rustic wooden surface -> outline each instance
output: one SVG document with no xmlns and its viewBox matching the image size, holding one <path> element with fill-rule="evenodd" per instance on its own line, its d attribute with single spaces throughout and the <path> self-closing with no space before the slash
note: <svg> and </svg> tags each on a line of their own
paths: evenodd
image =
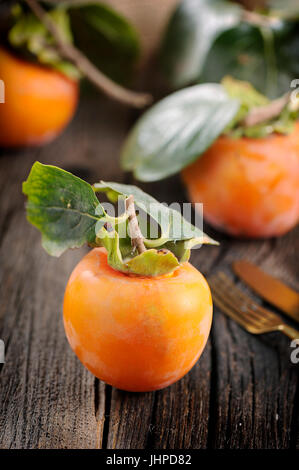
<svg viewBox="0 0 299 470">
<path fill-rule="evenodd" d="M 167 389 L 153 393 L 136 394 L 119 391 L 95 379 L 79 362 L 67 344 L 62 323 L 62 303 L 64 288 L 71 271 L 86 250 L 70 251 L 58 259 L 51 258 L 41 249 L 39 232 L 26 222 L 21 186 L 34 160 L 60 165 L 93 182 L 102 178 L 108 180 L 129 181 L 120 171 L 118 164 L 119 150 L 124 137 L 134 118 L 134 112 L 98 96 L 89 96 L 82 101 L 75 119 L 64 135 L 45 148 L 15 152 L 1 151 L 0 163 L 0 336 L 6 343 L 6 362 L 0 372 L 0 448 L 148 448 L 152 449 L 197 448 L 299 448 L 299 368 L 290 362 L 290 342 L 278 333 L 256 337 L 251 336 L 216 309 L 211 336 L 203 355 L 191 372 L 180 381 Z M 221 240 L 221 247 L 205 247 L 192 253 L 192 262 L 207 276 L 220 268 L 230 272 L 230 264 L 235 259 L 245 257 L 253 261 L 299 290 L 298 267 L 299 239 L 299 227 L 278 240 L 244 242 L 218 235 L 206 226 L 208 232 Z M 173 178 L 166 181 L 143 186 L 159 199 L 170 202 L 186 200 L 186 196 L 178 178 Z"/>
</svg>

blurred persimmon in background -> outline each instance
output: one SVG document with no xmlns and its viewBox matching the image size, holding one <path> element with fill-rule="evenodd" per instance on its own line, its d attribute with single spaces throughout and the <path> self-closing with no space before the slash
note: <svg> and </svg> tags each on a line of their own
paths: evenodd
<svg viewBox="0 0 299 470">
<path fill-rule="evenodd" d="M 108 5 L 96 2 L 66 2 L 65 6 L 56 2 L 39 2 L 35 0 L 28 0 L 21 2 L 8 2 L 0 6 L 0 78 L 4 84 L 5 92 L 5 101 L 0 108 L 0 146 L 15 147 L 45 144 L 59 135 L 74 115 L 78 99 L 79 82 L 87 78 L 94 86 L 111 98 L 127 105 L 141 108 L 151 101 L 151 95 L 135 92 L 125 87 L 133 75 L 135 64 L 139 56 L 139 36 L 131 24 Z"/>
<path fill-rule="evenodd" d="M 0 146 L 20 146 L 41 144 L 51 140 L 64 129 L 74 114 L 78 99 L 78 81 L 71 79 L 59 72 L 39 65 L 22 60 L 3 48 L 0 48 L 0 75 L 5 84 L 5 103 L 1 104 L 0 123 Z"/>
<path fill-rule="evenodd" d="M 294 131 L 288 135 L 273 134 L 264 138 L 253 138 L 241 137 L 236 139 L 221 135 L 214 143 L 199 159 L 182 171 L 183 179 L 192 202 L 201 201 L 204 205 L 204 213 L 206 220 L 219 229 L 236 236 L 255 237 L 281 236 L 295 226 L 299 220 L 299 167 L 298 163 L 299 147 L 299 123 L 297 122 Z"/>
</svg>

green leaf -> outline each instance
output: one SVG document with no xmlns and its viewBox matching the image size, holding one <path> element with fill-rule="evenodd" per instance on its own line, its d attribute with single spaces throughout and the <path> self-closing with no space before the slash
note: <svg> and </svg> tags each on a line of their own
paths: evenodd
<svg viewBox="0 0 299 470">
<path fill-rule="evenodd" d="M 102 246 L 106 248 L 108 255 L 108 262 L 111 267 L 122 272 L 146 276 L 155 276 L 172 272 L 180 263 L 188 260 L 191 248 L 195 245 L 201 243 L 217 244 L 200 230 L 188 222 L 176 211 L 169 209 L 139 189 L 133 186 L 102 182 L 93 187 L 79 178 L 57 167 L 46 165 L 36 162 L 32 168 L 27 181 L 23 183 L 23 193 L 28 196 L 27 211 L 27 219 L 42 232 L 42 243 L 47 252 L 54 256 L 59 256 L 67 249 L 81 246 L 86 243 L 92 246 Z M 128 216 L 126 212 L 116 218 L 107 214 L 95 195 L 95 191 L 105 192 L 114 203 L 120 195 L 123 199 L 132 194 L 136 201 L 136 205 L 152 218 L 161 228 L 161 236 L 144 240 L 147 250 L 140 255 L 132 245 L 128 230 Z"/>
<path fill-rule="evenodd" d="M 161 65 L 166 75 L 175 87 L 179 87 L 187 85 L 197 80 L 204 66 L 207 55 L 216 39 L 220 34 L 236 25 L 240 22 L 241 14 L 242 10 L 240 6 L 224 0 L 185 0 L 180 3 L 170 21 L 162 44 L 161 57 Z"/>
<path fill-rule="evenodd" d="M 288 0 L 284 2 L 273 0 L 267 2 L 267 9 L 263 12 L 272 19 L 266 27 L 247 23 L 242 16 L 242 10 L 232 2 L 224 2 L 220 0 L 182 0 L 170 22 L 166 38 L 162 44 L 162 67 L 166 75 L 174 86 L 184 86 L 192 82 L 220 82 L 225 75 L 231 75 L 238 79 L 248 81 L 261 92 L 271 98 L 276 98 L 289 90 L 291 80 L 298 75 L 299 49 L 298 4 L 297 0 Z M 232 17 L 235 21 L 229 21 L 230 16 L 229 12 L 231 8 L 237 8 L 235 16 L 232 9 Z M 226 4 L 227 10 L 221 11 L 221 4 Z M 216 30 L 219 24 L 221 29 Z M 203 49 L 204 53 L 198 54 Z M 227 17 L 224 12 L 227 11 Z"/>
<path fill-rule="evenodd" d="M 116 196 L 121 196 L 124 198 L 133 195 L 136 206 L 158 224 L 161 230 L 160 237 L 153 240 L 148 233 L 143 233 L 144 237 L 150 240 L 144 242 L 147 246 L 160 248 L 166 243 L 170 241 L 181 241 L 195 239 L 197 243 L 217 244 L 216 242 L 206 235 L 198 228 L 194 226 L 181 216 L 179 212 L 160 203 L 154 198 L 146 193 L 136 186 L 110 182 L 103 182 L 94 184 L 95 191 L 104 192 L 111 201 L 115 201 Z"/>
<path fill-rule="evenodd" d="M 198 81 L 220 81 L 227 73 L 237 79 L 249 82 L 260 92 L 271 98 L 275 98 L 289 91 L 291 80 L 298 75 L 299 49 L 299 34 L 298 23 L 288 23 L 280 22 L 280 26 L 259 29 L 250 25 L 244 24 L 223 33 L 215 42 L 208 55 L 204 69 L 198 76 Z"/>
<path fill-rule="evenodd" d="M 199 157 L 223 131 L 236 115 L 239 108 L 239 101 L 229 98 L 222 86 L 217 84 L 204 84 L 195 86 L 176 92 L 162 100 L 145 113 L 130 132 L 123 149 L 121 162 L 123 169 L 134 172 L 135 177 L 142 181 L 152 181 L 159 180 L 176 173 Z"/>
<path fill-rule="evenodd" d="M 53 4 L 48 2 L 50 9 L 48 13 L 59 29 L 64 42 L 72 42 L 102 71 L 119 81 L 126 81 L 139 55 L 139 41 L 137 33 L 131 24 L 123 17 L 106 5 L 94 1 L 88 2 L 81 2 L 63 1 L 53 8 Z M 12 46 L 20 48 L 36 57 L 40 63 L 50 66 L 75 79 L 81 78 L 81 74 L 75 66 L 62 58 L 53 38 L 44 25 L 31 13 L 22 12 L 16 16 L 15 23 L 9 34 L 9 40 Z"/>
<path fill-rule="evenodd" d="M 27 217 L 30 222 L 42 232 L 42 242 L 43 246 L 48 253 L 54 256 L 60 256 L 63 252 L 69 248 L 79 247 L 87 243 L 93 243 L 95 240 L 95 226 L 98 220 L 105 215 L 90 185 L 74 175 L 54 166 L 46 165 L 36 162 L 33 166 L 26 182 L 23 183 L 23 193 L 28 196 L 27 211 Z"/>
<path fill-rule="evenodd" d="M 128 75 L 130 75 L 133 67 L 139 55 L 140 48 L 138 35 L 135 29 L 124 17 L 120 15 L 108 6 L 104 4 L 92 2 L 85 2 L 72 4 L 72 2 L 64 2 L 63 5 L 68 8 L 74 37 L 75 45 L 97 66 L 105 73 L 117 80 L 122 82 L 126 80 Z"/>
</svg>

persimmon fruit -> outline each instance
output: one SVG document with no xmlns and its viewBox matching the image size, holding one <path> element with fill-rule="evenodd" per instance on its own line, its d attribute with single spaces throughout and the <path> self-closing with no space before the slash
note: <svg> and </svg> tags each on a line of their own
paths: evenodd
<svg viewBox="0 0 299 470">
<path fill-rule="evenodd" d="M 65 331 L 70 345 L 83 364 L 98 378 L 120 389 L 131 391 L 150 391 L 163 388 L 175 382 L 187 373 L 199 358 L 207 341 L 212 321 L 212 302 L 210 290 L 204 277 L 190 263 L 184 263 L 172 273 L 157 277 L 145 277 L 128 275 L 115 270 L 108 265 L 105 248 L 95 248 L 84 257 L 74 269 L 66 287 L 63 310 Z"/>
<path fill-rule="evenodd" d="M 60 168 L 35 162 L 21 189 L 28 198 L 26 219 L 41 231 L 43 248 L 52 256 L 59 256 L 67 250 L 87 244 L 94 247 L 78 264 L 73 271 L 66 286 L 63 308 L 65 332 L 71 347 L 83 364 L 98 378 L 120 389 L 131 391 L 150 391 L 163 388 L 177 381 L 191 369 L 203 351 L 210 331 L 212 318 L 212 300 L 209 287 L 203 276 L 188 261 L 192 249 L 199 244 L 218 244 L 181 216 L 135 186 L 103 181 L 92 186 L 88 183 Z M 161 237 L 147 239 L 141 230 L 135 206 L 161 221 Z M 108 214 L 94 192 L 105 193 L 110 202 L 124 201 L 124 212 L 116 217 Z M 174 227 L 171 235 L 165 228 Z M 186 229 L 190 235 L 187 240 L 184 235 Z"/>
<path fill-rule="evenodd" d="M 78 97 L 78 82 L 69 78 L 55 70 L 22 60 L 3 48 L 0 48 L 0 79 L 4 81 L 5 89 L 5 103 L 0 104 L 0 145 L 7 147 L 16 147 L 30 145 L 39 145 L 51 141 L 64 129 L 73 116 L 77 105 Z"/>
<path fill-rule="evenodd" d="M 226 136 L 222 136 L 196 161 L 183 170 L 182 176 L 187 188 L 190 198 L 193 203 L 199 202 L 203 203 L 204 216 L 210 224 L 223 231 L 236 236 L 242 236 L 251 238 L 279 236 L 287 232 L 299 222 L 299 123 L 296 123 L 294 131 L 288 135 L 273 134 L 263 138 L 233 138 Z"/>
</svg>

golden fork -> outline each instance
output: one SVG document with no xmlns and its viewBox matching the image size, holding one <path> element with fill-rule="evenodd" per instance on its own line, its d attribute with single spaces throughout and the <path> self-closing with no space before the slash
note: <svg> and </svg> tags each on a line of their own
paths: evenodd
<svg viewBox="0 0 299 470">
<path fill-rule="evenodd" d="M 286 324 L 280 316 L 259 305 L 235 286 L 231 280 L 223 272 L 219 272 L 208 279 L 212 292 L 213 299 L 216 305 L 225 313 L 249 332 L 253 334 L 261 334 L 279 330 L 291 339 L 299 339 L 299 331 Z"/>
</svg>

